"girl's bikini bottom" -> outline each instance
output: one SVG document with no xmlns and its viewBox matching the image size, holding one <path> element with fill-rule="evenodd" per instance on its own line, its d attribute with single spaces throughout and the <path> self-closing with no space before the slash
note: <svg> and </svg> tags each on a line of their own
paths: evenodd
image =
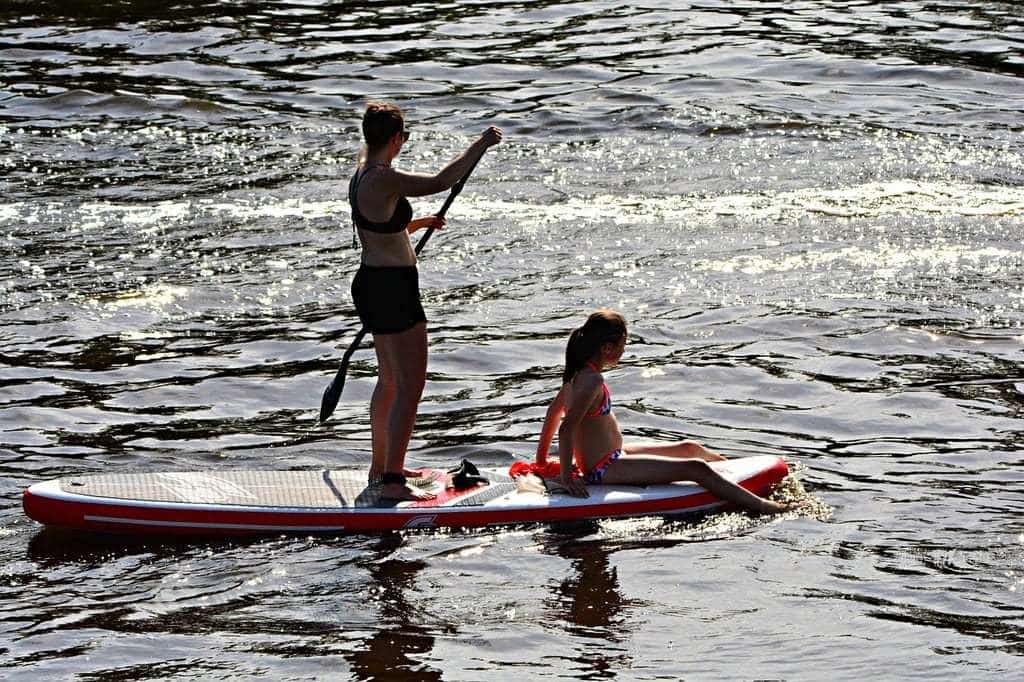
<svg viewBox="0 0 1024 682">
<path fill-rule="evenodd" d="M 617 449 L 610 452 L 606 455 L 589 471 L 584 476 L 584 481 L 588 484 L 601 484 L 605 472 L 612 463 L 620 458 L 623 453 L 623 449 Z"/>
</svg>

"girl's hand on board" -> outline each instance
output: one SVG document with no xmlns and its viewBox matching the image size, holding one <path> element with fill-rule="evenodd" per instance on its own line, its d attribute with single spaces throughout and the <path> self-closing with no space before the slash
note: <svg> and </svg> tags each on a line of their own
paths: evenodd
<svg viewBox="0 0 1024 682">
<path fill-rule="evenodd" d="M 564 475 L 559 475 L 559 482 L 571 496 L 584 498 L 589 497 L 589 493 L 583 480 L 570 474 L 568 476 Z"/>
</svg>

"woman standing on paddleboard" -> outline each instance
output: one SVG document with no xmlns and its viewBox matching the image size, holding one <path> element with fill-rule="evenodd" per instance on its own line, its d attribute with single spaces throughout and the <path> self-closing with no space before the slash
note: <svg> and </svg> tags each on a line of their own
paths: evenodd
<svg viewBox="0 0 1024 682">
<path fill-rule="evenodd" d="M 721 476 L 707 463 L 726 459 L 693 441 L 661 444 L 624 443 L 619 426 L 612 412 L 611 396 L 601 371 L 615 366 L 621 357 L 627 340 L 626 322 L 622 315 L 603 308 L 590 315 L 586 323 L 571 334 L 567 345 L 562 387 L 548 408 L 537 449 L 537 464 L 545 468 L 550 445 L 557 429 L 559 438 L 560 482 L 572 496 L 588 497 L 586 484 L 633 485 L 659 484 L 680 481 L 693 481 L 721 499 L 758 513 L 776 513 L 787 510 L 786 506 L 760 497 Z M 580 476 L 573 475 L 573 463 L 579 468 Z"/>
<path fill-rule="evenodd" d="M 401 110 L 396 105 L 374 102 L 367 105 L 361 125 L 366 145 L 348 189 L 353 222 L 362 246 L 361 264 L 352 282 L 354 304 L 364 328 L 373 334 L 378 366 L 378 379 L 371 400 L 372 461 L 369 474 L 371 484 L 382 484 L 381 497 L 388 499 L 419 499 L 432 497 L 407 486 L 404 462 L 425 380 L 427 356 L 426 317 L 421 307 L 416 256 L 408 235 L 422 228 L 442 228 L 445 220 L 432 216 L 414 219 L 407 197 L 425 196 L 448 190 L 467 174 L 486 149 L 501 142 L 502 130 L 491 126 L 457 158 L 435 175 L 410 174 L 392 168 L 392 163 L 409 139 Z"/>
</svg>

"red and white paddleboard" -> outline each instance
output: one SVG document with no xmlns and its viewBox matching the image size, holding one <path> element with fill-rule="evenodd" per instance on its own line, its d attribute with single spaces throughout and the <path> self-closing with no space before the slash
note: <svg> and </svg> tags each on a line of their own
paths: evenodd
<svg viewBox="0 0 1024 682">
<path fill-rule="evenodd" d="M 365 470 L 312 471 L 220 471 L 99 475 L 63 478 L 34 484 L 23 492 L 23 508 L 28 516 L 43 524 L 77 529 L 153 535 L 182 534 L 204 535 L 330 532 L 369 532 L 413 528 L 462 527 L 553 522 L 711 511 L 728 506 L 700 487 L 690 482 L 645 486 L 589 486 L 589 498 L 524 491 L 502 470 L 487 469 L 480 471 L 490 483 L 463 490 L 445 488 L 447 476 L 443 471 L 421 470 L 422 477 L 409 482 L 437 495 L 434 500 L 418 502 L 381 502 L 376 488 L 367 488 Z M 787 464 L 777 456 L 756 456 L 712 464 L 718 472 L 763 497 L 788 474 Z"/>
</svg>

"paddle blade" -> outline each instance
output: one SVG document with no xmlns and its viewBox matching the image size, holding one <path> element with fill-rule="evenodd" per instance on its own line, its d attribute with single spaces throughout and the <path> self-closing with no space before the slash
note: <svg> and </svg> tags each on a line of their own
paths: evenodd
<svg viewBox="0 0 1024 682">
<path fill-rule="evenodd" d="M 333 413 L 339 401 L 344 384 L 345 377 L 344 373 L 334 378 L 325 390 L 322 398 L 319 419 L 319 423 L 324 423 Z"/>
<path fill-rule="evenodd" d="M 352 355 L 356 351 L 367 332 L 366 328 L 361 328 L 352 343 L 343 355 L 341 364 L 335 376 L 323 394 L 319 419 L 320 424 L 325 422 L 331 415 L 335 409 L 342 393 L 348 368 Z"/>
</svg>

